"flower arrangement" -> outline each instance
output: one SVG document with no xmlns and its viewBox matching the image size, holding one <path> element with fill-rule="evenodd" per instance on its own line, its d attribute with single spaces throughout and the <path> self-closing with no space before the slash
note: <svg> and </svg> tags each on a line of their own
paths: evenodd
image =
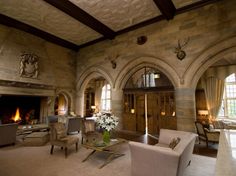
<svg viewBox="0 0 236 176">
<path fill-rule="evenodd" d="M 118 118 L 115 116 L 109 113 L 100 113 L 102 114 L 97 114 L 97 118 L 98 117 L 96 120 L 97 126 L 107 131 L 110 131 L 114 129 L 118 124 Z"/>
</svg>

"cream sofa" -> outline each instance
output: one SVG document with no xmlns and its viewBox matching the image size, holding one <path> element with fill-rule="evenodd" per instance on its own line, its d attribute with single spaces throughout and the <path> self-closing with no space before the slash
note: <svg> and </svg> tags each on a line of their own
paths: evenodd
<svg viewBox="0 0 236 176">
<path fill-rule="evenodd" d="M 196 134 L 189 132 L 180 131 L 164 129 L 160 129 L 159 143 L 155 145 L 149 145 L 141 143 L 129 141 L 129 145 L 131 153 L 131 168 L 132 176 L 146 176 L 144 175 L 151 176 L 182 176 L 184 172 L 186 167 L 190 164 L 193 150 L 196 138 Z M 173 138 L 180 138 L 180 142 L 172 149 L 168 147 Z"/>
</svg>

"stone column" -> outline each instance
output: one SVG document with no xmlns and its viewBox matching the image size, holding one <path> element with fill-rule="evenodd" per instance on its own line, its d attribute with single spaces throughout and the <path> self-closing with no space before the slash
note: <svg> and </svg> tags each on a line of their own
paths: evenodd
<svg viewBox="0 0 236 176">
<path fill-rule="evenodd" d="M 75 108 L 75 112 L 78 116 L 79 115 L 83 117 L 84 113 L 84 92 L 80 91 L 76 93 Z"/>
<path fill-rule="evenodd" d="M 113 89 L 112 92 L 112 99 L 111 103 L 112 107 L 112 113 L 119 118 L 119 123 L 117 128 L 118 130 L 122 130 L 123 128 L 123 119 L 122 115 L 123 111 L 123 90 L 117 90 Z"/>
<path fill-rule="evenodd" d="M 195 95 L 195 89 L 189 88 L 177 88 L 175 92 L 176 106 L 177 125 L 177 130 L 188 131 L 195 132 L 195 126 L 194 122 L 196 118 L 196 114 Z"/>
</svg>

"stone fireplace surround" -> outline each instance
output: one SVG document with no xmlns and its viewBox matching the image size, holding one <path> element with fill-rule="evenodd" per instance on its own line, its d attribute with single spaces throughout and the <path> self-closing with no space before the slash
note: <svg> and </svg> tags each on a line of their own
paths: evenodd
<svg viewBox="0 0 236 176">
<path fill-rule="evenodd" d="M 14 81 L 0 80 L 0 99 L 1 97 L 10 96 L 15 96 L 34 97 L 40 97 L 39 113 L 37 118 L 38 118 L 39 123 L 44 123 L 46 122 L 46 118 L 53 110 L 53 106 L 54 108 L 52 101 L 51 101 L 54 96 L 55 98 L 55 87 L 48 85 L 39 84 L 31 83 L 27 83 Z"/>
</svg>

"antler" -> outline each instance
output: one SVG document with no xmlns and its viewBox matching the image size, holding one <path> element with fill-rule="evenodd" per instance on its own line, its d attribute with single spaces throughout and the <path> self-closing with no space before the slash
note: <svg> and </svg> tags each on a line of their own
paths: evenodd
<svg viewBox="0 0 236 176">
<path fill-rule="evenodd" d="M 182 46 L 179 44 L 181 48 L 185 47 L 189 41 L 189 36 L 186 40 L 185 38 L 184 44 L 183 42 Z"/>
</svg>

